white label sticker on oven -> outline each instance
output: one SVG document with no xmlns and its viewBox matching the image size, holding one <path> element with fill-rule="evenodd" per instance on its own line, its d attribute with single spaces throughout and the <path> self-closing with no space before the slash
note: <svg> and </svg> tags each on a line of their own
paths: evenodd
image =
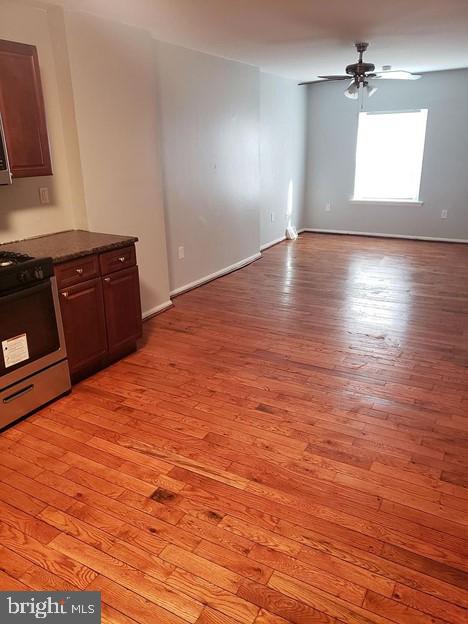
<svg viewBox="0 0 468 624">
<path fill-rule="evenodd" d="M 7 368 L 29 359 L 29 353 L 28 348 L 27 337 L 26 333 L 18 336 L 2 341 L 2 347 L 5 366 Z"/>
</svg>

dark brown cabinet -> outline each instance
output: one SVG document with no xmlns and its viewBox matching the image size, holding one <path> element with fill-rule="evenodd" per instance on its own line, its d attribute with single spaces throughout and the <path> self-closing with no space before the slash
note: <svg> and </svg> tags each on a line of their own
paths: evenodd
<svg viewBox="0 0 468 624">
<path fill-rule="evenodd" d="M 38 58 L 36 47 L 26 44 L 0 40 L 0 112 L 2 116 L 11 171 L 14 178 L 51 175 L 52 171 Z"/>
<path fill-rule="evenodd" d="M 98 278 L 60 290 L 61 307 L 70 371 L 72 375 L 82 371 L 99 366 L 105 357 L 107 352 L 106 325 L 103 303 L 102 285 L 101 279 Z"/>
<path fill-rule="evenodd" d="M 137 267 L 132 267 L 111 274 L 103 279 L 104 302 L 109 353 L 112 354 L 120 352 L 130 345 L 134 344 L 141 335 L 142 328 L 140 299 L 139 294 L 139 280 Z"/>
<path fill-rule="evenodd" d="M 77 380 L 93 372 L 135 349 L 137 340 L 142 335 L 142 323 L 138 267 L 136 265 L 135 249 L 133 245 L 97 255 L 90 255 L 56 265 L 55 272 L 60 295 L 61 308 L 70 370 L 72 379 Z"/>
</svg>

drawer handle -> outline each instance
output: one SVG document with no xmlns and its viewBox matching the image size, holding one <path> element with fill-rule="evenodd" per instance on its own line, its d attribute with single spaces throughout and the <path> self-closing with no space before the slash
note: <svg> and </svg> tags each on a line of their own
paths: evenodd
<svg viewBox="0 0 468 624">
<path fill-rule="evenodd" d="M 126 260 L 125 256 L 121 256 L 117 259 L 122 263 L 126 261 Z"/>
<path fill-rule="evenodd" d="M 3 399 L 3 404 L 7 404 L 21 397 L 30 392 L 34 389 L 34 385 L 32 384 L 15 393 Z"/>
<path fill-rule="evenodd" d="M 61 292 L 62 297 L 67 298 L 68 298 L 69 294 L 67 291 L 63 291 L 65 292 Z"/>
<path fill-rule="evenodd" d="M 111 278 L 110 277 L 106 277 L 105 279 L 104 277 L 104 282 L 109 283 L 111 282 Z"/>
<path fill-rule="evenodd" d="M 83 269 L 81 268 L 77 268 L 76 271 L 77 274 L 82 275 L 83 273 Z"/>
</svg>

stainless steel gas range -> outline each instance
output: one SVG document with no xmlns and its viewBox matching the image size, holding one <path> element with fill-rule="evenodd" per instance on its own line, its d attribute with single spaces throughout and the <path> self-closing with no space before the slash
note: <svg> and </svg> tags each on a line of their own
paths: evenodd
<svg viewBox="0 0 468 624">
<path fill-rule="evenodd" d="M 61 315 L 52 263 L 51 259 L 36 259 L 22 254 L 0 251 L 0 429 L 69 391 L 70 381 Z"/>
</svg>

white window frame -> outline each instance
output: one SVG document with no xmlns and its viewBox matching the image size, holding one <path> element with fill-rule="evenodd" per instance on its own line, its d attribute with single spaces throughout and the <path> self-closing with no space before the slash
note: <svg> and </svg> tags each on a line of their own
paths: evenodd
<svg viewBox="0 0 468 624">
<path fill-rule="evenodd" d="M 421 109 L 386 111 L 369 111 L 359 113 L 358 129 L 355 154 L 355 164 L 354 179 L 353 196 L 350 201 L 355 204 L 371 204 L 394 205 L 412 205 L 420 206 L 424 203 L 420 197 L 420 191 L 424 158 L 425 150 L 425 144 L 427 133 L 427 127 L 428 109 Z M 370 116 L 379 115 L 394 115 L 402 113 L 416 113 L 424 115 L 424 135 L 422 143 L 421 157 L 419 169 L 415 186 L 415 192 L 413 197 L 403 198 L 361 197 L 355 195 L 356 191 L 358 176 L 358 161 L 359 139 L 359 134 L 362 127 L 360 123 L 362 115 Z"/>
</svg>

